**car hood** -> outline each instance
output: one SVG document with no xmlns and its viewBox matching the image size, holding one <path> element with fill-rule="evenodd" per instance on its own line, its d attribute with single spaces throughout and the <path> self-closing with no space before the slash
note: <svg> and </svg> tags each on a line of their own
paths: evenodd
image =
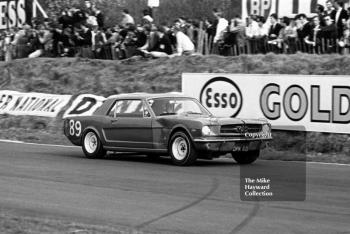
<svg viewBox="0 0 350 234">
<path fill-rule="evenodd" d="M 217 117 L 207 117 L 191 115 L 187 115 L 189 116 L 170 116 L 167 118 L 173 119 L 177 119 L 193 121 L 199 122 L 203 125 L 225 125 L 254 124 L 263 124 L 268 122 L 264 120 L 252 119 L 243 119 L 237 118 Z"/>
<path fill-rule="evenodd" d="M 204 124 L 213 125 L 231 125 L 248 124 L 262 124 L 266 123 L 266 121 L 253 119 L 249 119 L 231 118 L 218 117 L 214 117 L 212 118 L 205 118 L 198 120 L 200 121 Z"/>
</svg>

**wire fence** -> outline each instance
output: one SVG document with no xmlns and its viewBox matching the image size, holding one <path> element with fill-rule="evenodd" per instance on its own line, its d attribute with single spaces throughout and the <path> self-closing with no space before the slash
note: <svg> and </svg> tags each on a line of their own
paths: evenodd
<svg viewBox="0 0 350 234">
<path fill-rule="evenodd" d="M 278 54 L 293 54 L 299 52 L 314 54 L 328 54 L 332 53 L 349 54 L 350 50 L 348 45 L 344 44 L 340 46 L 339 40 L 335 38 L 320 38 L 315 45 L 308 44 L 297 38 L 290 38 L 275 42 L 269 41 L 267 37 L 255 38 L 242 38 L 239 34 L 230 32 L 226 33 L 225 38 L 228 38 L 215 45 L 213 43 L 213 38 L 204 30 L 200 28 L 193 34 L 196 35 L 192 40 L 196 46 L 196 54 L 208 55 L 213 54 L 218 54 L 224 56 L 238 56 L 242 54 L 264 54 L 272 52 Z M 97 46 L 79 46 L 65 47 L 59 43 L 54 49 L 52 46 L 39 50 L 34 50 L 30 44 L 20 44 L 16 45 L 8 44 L 1 48 L 0 56 L 0 60 L 5 61 L 29 57 L 81 57 L 93 59 L 119 60 L 129 58 L 138 54 L 137 51 L 138 48 L 134 45 L 122 44 L 105 44 Z"/>
</svg>

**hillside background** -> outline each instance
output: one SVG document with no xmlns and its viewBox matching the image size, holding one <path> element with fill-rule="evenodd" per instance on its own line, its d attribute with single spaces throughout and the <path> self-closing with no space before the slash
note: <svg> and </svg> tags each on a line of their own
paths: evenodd
<svg viewBox="0 0 350 234">
<path fill-rule="evenodd" d="M 212 19 L 212 8 L 223 8 L 225 11 L 225 16 L 228 20 L 241 13 L 241 0 L 160 0 L 160 7 L 155 10 L 155 17 L 159 23 L 166 22 L 170 23 L 175 19 L 182 16 L 197 20 Z M 147 0 L 93 0 L 96 4 L 104 13 L 106 17 L 106 22 L 107 26 L 112 26 L 119 23 L 121 18 L 121 9 L 127 8 L 137 21 L 142 17 L 142 11 L 147 8 Z M 84 7 L 85 1 L 83 0 L 52 0 L 48 1 L 44 0 L 39 0 L 39 3 L 46 9 L 51 17 L 59 12 L 64 8 L 73 6 L 80 7 Z"/>
</svg>

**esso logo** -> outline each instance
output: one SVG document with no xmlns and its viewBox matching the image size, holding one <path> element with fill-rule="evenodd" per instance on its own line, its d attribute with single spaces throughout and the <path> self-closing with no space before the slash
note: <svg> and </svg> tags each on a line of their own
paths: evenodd
<svg viewBox="0 0 350 234">
<path fill-rule="evenodd" d="M 237 85 L 231 80 L 225 77 L 217 77 L 210 80 L 206 83 L 201 91 L 200 98 L 200 102 L 211 112 L 216 116 L 235 117 L 238 115 L 242 107 L 243 102 L 242 95 Z"/>
<path fill-rule="evenodd" d="M 272 9 L 272 6 L 277 3 L 274 3 L 277 1 L 273 0 L 247 0 L 247 9 L 248 15 L 260 15 L 265 17 L 266 18 L 269 16 Z"/>
</svg>

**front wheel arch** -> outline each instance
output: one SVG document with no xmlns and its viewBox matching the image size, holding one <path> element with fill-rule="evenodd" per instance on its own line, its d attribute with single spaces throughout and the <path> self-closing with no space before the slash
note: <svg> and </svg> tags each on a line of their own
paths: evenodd
<svg viewBox="0 0 350 234">
<path fill-rule="evenodd" d="M 168 143 L 167 141 L 168 149 L 169 149 L 171 141 L 171 139 L 175 133 L 179 132 L 183 132 L 188 136 L 192 143 L 193 141 L 193 140 L 192 136 L 186 127 L 182 126 L 179 126 L 175 127 L 171 130 L 169 135 L 168 138 Z"/>
<path fill-rule="evenodd" d="M 178 166 L 189 166 L 193 164 L 197 159 L 197 151 L 194 146 L 192 139 L 190 138 L 186 132 L 182 131 L 179 129 L 180 130 L 173 132 L 175 133 L 171 135 L 168 148 L 168 151 L 173 163 Z M 186 153 L 179 158 L 178 157 L 179 155 L 175 156 L 177 155 L 173 152 L 179 152 L 182 150 L 178 151 L 174 151 L 174 146 L 176 150 L 176 147 L 174 144 L 179 140 L 186 143 L 184 144 Z"/>
</svg>

